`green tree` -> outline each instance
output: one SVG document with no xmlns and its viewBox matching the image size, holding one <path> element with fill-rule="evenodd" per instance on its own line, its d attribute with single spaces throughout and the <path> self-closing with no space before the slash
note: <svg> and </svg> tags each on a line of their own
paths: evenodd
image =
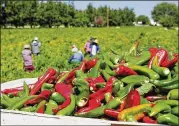
<svg viewBox="0 0 179 126">
<path fill-rule="evenodd" d="M 141 15 L 139 16 L 138 16 L 136 20 L 137 22 L 140 21 L 143 23 L 141 24 L 150 24 L 150 21 L 148 17 L 149 16 Z"/>
<path fill-rule="evenodd" d="M 176 26 L 175 20 L 173 16 L 166 16 L 168 17 L 164 17 L 160 19 L 159 23 L 164 27 L 170 28 L 171 27 Z"/>
<path fill-rule="evenodd" d="M 86 13 L 89 19 L 90 23 L 94 23 L 95 12 L 95 8 L 93 7 L 92 3 L 89 3 L 87 6 Z"/>
<path fill-rule="evenodd" d="M 161 23 L 165 24 L 164 21 L 167 21 L 172 19 L 175 20 L 170 23 L 175 23 L 171 25 L 174 25 L 178 23 L 178 9 L 177 5 L 172 3 L 163 2 L 161 3 L 156 5 L 153 10 L 152 13 L 152 19 L 153 17 L 154 21 L 159 22 L 163 22 Z M 164 19 L 165 18 L 167 19 Z"/>
<path fill-rule="evenodd" d="M 88 26 L 89 22 L 89 19 L 85 11 L 83 11 L 79 10 L 79 12 L 77 9 L 75 16 L 73 24 L 73 26 L 79 27 L 83 26 L 81 27 L 85 26 Z"/>
<path fill-rule="evenodd" d="M 1 5 L 1 9 L 0 7 L 1 12 L 0 17 L 1 21 L 0 19 L 0 25 L 6 27 L 6 16 L 7 18 L 5 8 L 5 2 L 2 2 Z"/>
<path fill-rule="evenodd" d="M 31 1 L 27 1 L 24 3 L 26 6 L 25 10 L 24 8 L 25 19 L 26 21 L 25 22 L 30 25 L 31 28 L 36 25 L 37 25 L 37 15 L 36 17 L 37 13 L 38 4 L 37 0 L 33 0 Z"/>
<path fill-rule="evenodd" d="M 135 14 L 133 9 L 129 9 L 128 7 L 125 7 L 122 12 L 122 25 L 129 26 L 133 25 L 133 23 L 135 20 Z"/>
</svg>

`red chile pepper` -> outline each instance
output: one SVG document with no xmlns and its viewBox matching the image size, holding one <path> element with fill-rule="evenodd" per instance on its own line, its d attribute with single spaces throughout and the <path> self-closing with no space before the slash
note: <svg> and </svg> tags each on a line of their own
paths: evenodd
<svg viewBox="0 0 179 126">
<path fill-rule="evenodd" d="M 97 98 L 92 98 L 94 99 L 90 99 L 87 104 L 87 107 L 84 107 L 80 109 L 77 113 L 87 112 L 100 106 L 101 104 L 101 100 Z"/>
<path fill-rule="evenodd" d="M 127 104 L 126 104 L 125 108 L 129 108 L 135 106 L 140 105 L 140 95 L 138 91 L 136 90 L 131 90 L 127 96 L 127 101 L 126 99 Z"/>
<path fill-rule="evenodd" d="M 55 70 L 51 68 L 49 68 L 47 72 L 36 82 L 34 87 L 31 89 L 30 94 L 31 95 L 35 95 L 41 88 L 43 84 L 43 83 L 47 82 L 50 78 L 56 74 L 56 70 Z"/>
<path fill-rule="evenodd" d="M 116 110 L 120 112 L 123 110 L 124 110 L 125 107 L 127 103 L 127 97 L 125 97 L 119 107 L 120 108 Z"/>
<path fill-rule="evenodd" d="M 33 105 L 39 103 L 43 100 L 48 100 L 49 96 L 51 95 L 51 91 L 49 90 L 43 90 L 36 98 L 32 99 L 29 100 L 24 103 L 24 106 L 31 105 Z"/>
<path fill-rule="evenodd" d="M 59 93 L 65 98 L 70 98 L 70 96 L 72 93 L 72 86 L 69 84 L 60 83 L 55 85 L 55 90 Z"/>
<path fill-rule="evenodd" d="M 150 53 L 151 53 L 151 55 L 150 59 L 155 56 L 158 51 L 158 49 L 154 47 L 153 47 L 149 49 Z"/>
<path fill-rule="evenodd" d="M 79 67 L 78 66 L 78 70 L 80 70 L 85 71 L 86 67 L 86 60 L 83 60 Z"/>
<path fill-rule="evenodd" d="M 92 59 L 86 62 L 85 65 L 85 71 L 87 71 L 91 69 L 91 68 L 95 66 L 98 60 L 99 59 L 95 58 L 93 59 Z"/>
<path fill-rule="evenodd" d="M 162 49 L 161 49 L 159 50 L 158 50 L 156 54 L 152 57 L 151 58 L 149 62 L 148 63 L 148 68 L 151 68 L 152 64 L 153 61 L 155 56 L 159 57 L 158 58 L 158 65 L 161 66 L 162 62 L 164 62 L 167 58 L 168 60 L 168 52 L 166 50 Z M 151 55 L 153 55 L 152 52 Z"/>
<path fill-rule="evenodd" d="M 97 83 L 105 82 L 104 78 L 100 75 L 99 77 L 95 78 L 89 78 L 85 79 L 87 80 L 89 84 L 90 90 L 92 89 L 93 91 L 97 91 L 98 90 L 96 86 Z"/>
<path fill-rule="evenodd" d="M 85 71 L 86 67 L 86 61 L 84 60 L 80 65 L 80 66 L 75 68 L 69 72 L 67 78 L 66 76 L 65 83 L 67 83 L 68 84 L 72 82 L 75 77 L 75 74 L 76 70 L 80 70 Z"/>
<path fill-rule="evenodd" d="M 51 77 L 50 78 L 47 83 L 54 84 L 55 84 L 55 82 L 57 79 L 56 75 L 55 75 Z"/>
<path fill-rule="evenodd" d="M 101 101 L 105 98 L 105 93 L 110 92 L 108 93 L 112 93 L 112 85 L 116 78 L 112 77 L 111 77 L 106 84 L 106 86 L 104 88 L 100 89 L 96 92 L 92 94 L 89 96 L 89 100 L 87 104 L 87 107 L 82 108 L 76 113 L 86 112 L 96 108 L 100 106 L 101 105 Z"/>
<path fill-rule="evenodd" d="M 119 65 L 115 70 L 116 74 L 119 76 L 126 76 L 133 75 L 137 75 L 137 73 L 133 70 L 123 65 Z"/>
<path fill-rule="evenodd" d="M 22 91 L 24 87 L 25 86 L 21 86 L 19 87 L 7 89 L 3 89 L 5 90 L 1 91 L 1 93 L 6 94 L 8 94 L 12 93 L 12 94 L 16 92 Z M 29 84 L 28 86 L 31 90 L 34 86 L 34 84 Z"/>
<path fill-rule="evenodd" d="M 144 116 L 146 117 L 143 117 L 142 121 L 145 123 L 157 124 L 157 121 L 148 116 Z"/>
<path fill-rule="evenodd" d="M 65 83 L 71 83 L 73 78 L 74 76 L 75 78 L 75 71 L 79 69 L 77 68 L 75 68 L 69 72 L 68 75 L 65 80 Z"/>
<path fill-rule="evenodd" d="M 151 102 L 153 102 L 157 100 L 166 100 L 167 98 L 167 96 L 147 96 L 146 99 Z"/>
<path fill-rule="evenodd" d="M 105 109 L 104 111 L 105 115 L 112 117 L 117 119 L 117 117 L 119 113 L 120 112 L 112 109 Z"/>
<path fill-rule="evenodd" d="M 94 98 L 99 97 L 101 101 L 102 100 L 104 99 L 104 94 L 108 92 L 112 93 L 112 86 L 113 82 L 117 79 L 114 77 L 110 77 L 110 78 L 106 84 L 105 87 L 100 89 L 96 92 L 90 95 L 90 98 Z"/>
<path fill-rule="evenodd" d="M 70 96 L 72 93 L 72 86 L 69 84 L 60 83 L 55 85 L 55 90 L 63 96 L 66 100 L 63 104 L 59 105 L 57 109 L 53 109 L 53 112 L 56 113 L 60 110 L 66 107 L 70 104 L 71 100 Z"/>
<path fill-rule="evenodd" d="M 174 55 L 176 56 L 171 60 L 169 62 L 167 58 L 164 62 L 162 62 L 161 66 L 164 67 L 171 68 L 177 63 L 178 59 L 178 55 Z"/>
</svg>

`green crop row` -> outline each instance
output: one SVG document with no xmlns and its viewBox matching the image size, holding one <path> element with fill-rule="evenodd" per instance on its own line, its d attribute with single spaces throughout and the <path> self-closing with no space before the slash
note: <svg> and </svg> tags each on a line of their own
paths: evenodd
<svg viewBox="0 0 179 126">
<path fill-rule="evenodd" d="M 118 50 L 128 50 L 137 39 L 139 40 L 141 48 L 149 48 L 153 46 L 160 46 L 167 49 L 170 52 L 178 52 L 178 38 L 176 30 L 165 30 L 161 27 L 122 27 L 120 28 L 73 28 L 51 29 L 2 29 L 1 32 L 1 83 L 4 82 L 21 78 L 26 78 L 37 77 L 43 74 L 47 69 L 47 68 L 52 67 L 60 71 L 67 70 L 71 69 L 71 66 L 67 62 L 72 53 L 71 50 L 72 45 L 74 44 L 83 51 L 84 44 L 88 40 L 91 35 L 98 38 L 101 49 L 101 53 L 109 50 L 109 47 Z M 21 54 L 24 44 L 30 44 L 31 40 L 36 36 L 40 39 L 42 43 L 41 50 L 41 55 L 37 57 L 33 56 L 33 60 L 36 70 L 31 73 L 24 72 L 23 67 L 23 60 Z"/>
</svg>

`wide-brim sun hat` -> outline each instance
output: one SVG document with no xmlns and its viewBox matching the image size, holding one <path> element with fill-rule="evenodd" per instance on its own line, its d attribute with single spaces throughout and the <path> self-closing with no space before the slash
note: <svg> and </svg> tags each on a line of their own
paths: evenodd
<svg viewBox="0 0 179 126">
<path fill-rule="evenodd" d="M 76 45 L 73 45 L 72 48 L 76 48 Z"/>
<path fill-rule="evenodd" d="M 78 52 L 78 49 L 76 48 L 72 48 L 72 52 Z"/>
<path fill-rule="evenodd" d="M 35 37 L 34 40 L 38 40 L 38 37 Z"/>
<path fill-rule="evenodd" d="M 24 45 L 24 49 L 30 49 L 30 45 L 26 44 L 28 45 Z"/>
<path fill-rule="evenodd" d="M 95 38 L 94 43 L 98 43 L 98 40 L 96 39 Z"/>
</svg>

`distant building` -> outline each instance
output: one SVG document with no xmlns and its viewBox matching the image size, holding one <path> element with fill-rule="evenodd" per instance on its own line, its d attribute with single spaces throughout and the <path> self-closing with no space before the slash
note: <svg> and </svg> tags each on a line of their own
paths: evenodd
<svg viewBox="0 0 179 126">
<path fill-rule="evenodd" d="M 142 21 L 137 21 L 139 22 L 134 22 L 132 23 L 136 26 L 147 26 L 149 25 L 144 25 Z"/>
<path fill-rule="evenodd" d="M 153 21 L 155 20 L 150 20 L 150 24 L 153 26 L 161 26 L 161 24 L 158 24 L 160 23 Z"/>
</svg>

